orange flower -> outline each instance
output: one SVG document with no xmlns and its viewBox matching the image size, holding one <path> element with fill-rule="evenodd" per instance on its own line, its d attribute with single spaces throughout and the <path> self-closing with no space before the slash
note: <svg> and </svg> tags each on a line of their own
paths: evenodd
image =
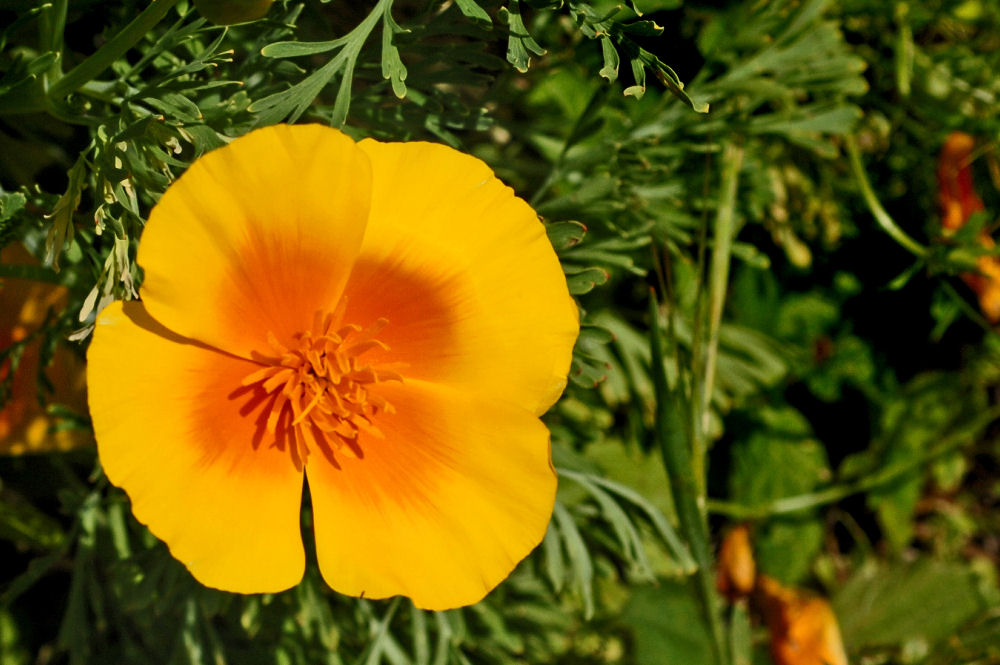
<svg viewBox="0 0 1000 665">
<path fill-rule="evenodd" d="M 100 313 L 88 357 L 90 404 L 100 457 L 109 479 L 130 494 L 134 513 L 204 585 L 243 593 L 283 591 L 300 581 L 305 566 L 299 516 L 304 477 L 308 483 L 319 568 L 330 587 L 345 594 L 381 598 L 403 593 L 422 608 L 443 609 L 476 602 L 501 581 L 544 536 L 556 487 L 547 431 L 538 418 L 563 392 L 578 326 L 577 311 L 556 256 L 535 213 L 478 160 L 443 146 L 425 143 L 355 142 L 337 130 L 313 125 L 262 128 L 198 159 L 166 192 L 151 214 L 137 254 L 145 275 L 140 302 L 115 303 Z"/>
<path fill-rule="evenodd" d="M 10 392 L 0 411 L 0 454 L 36 453 L 70 449 L 85 443 L 89 438 L 80 430 L 57 429 L 55 420 L 47 414 L 38 399 L 36 381 L 40 356 L 39 343 L 29 342 L 21 355 L 17 371 L 11 379 Z M 59 309 L 65 305 L 66 291 L 64 287 L 19 279 L 1 278 L 0 283 L 0 351 L 25 339 L 39 328 L 50 309 Z M 85 403 L 84 391 L 85 387 L 83 364 L 68 350 L 61 347 L 56 350 L 48 376 L 54 388 L 53 401 L 82 411 Z M 33 264 L 38 263 L 19 245 L 11 245 L 0 251 L 0 264 Z M 0 363 L 0 381 L 8 379 L 11 368 L 9 359 Z"/>
<path fill-rule="evenodd" d="M 983 202 L 976 193 L 972 177 L 971 164 L 975 140 L 971 135 L 956 131 L 951 133 L 946 140 L 940 155 L 937 173 L 943 226 L 947 232 L 953 232 L 962 227 L 974 213 L 984 210 Z M 991 323 L 1000 323 L 1000 258 L 990 255 L 978 256 L 976 264 L 978 272 L 962 274 L 962 278 L 977 294 L 982 312 Z M 980 244 L 987 249 L 995 248 L 995 241 L 987 233 L 981 233 L 978 239 Z"/>
<path fill-rule="evenodd" d="M 757 581 L 757 597 L 771 634 L 771 652 L 776 665 L 847 665 L 847 658 L 836 617 L 828 602 L 822 598 L 808 595 L 802 591 L 786 588 L 774 579 L 761 575 Z"/>
<path fill-rule="evenodd" d="M 747 525 L 741 524 L 730 529 L 720 545 L 717 564 L 716 588 L 732 601 L 738 598 L 746 597 L 753 590 L 756 576 L 756 566 L 750 541 L 750 533 Z"/>
<path fill-rule="evenodd" d="M 942 223 L 945 228 L 953 231 L 961 228 L 974 213 L 984 210 L 983 202 L 976 193 L 972 179 L 971 158 L 975 143 L 974 138 L 966 133 L 957 131 L 950 134 L 943 145 L 939 159 L 937 174 L 942 212 Z"/>
</svg>

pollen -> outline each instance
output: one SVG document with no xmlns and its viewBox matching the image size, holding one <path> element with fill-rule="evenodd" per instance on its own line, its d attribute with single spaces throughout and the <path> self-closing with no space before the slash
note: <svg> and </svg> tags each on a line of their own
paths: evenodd
<svg viewBox="0 0 1000 665">
<path fill-rule="evenodd" d="M 242 386 L 259 385 L 269 397 L 265 408 L 266 430 L 278 442 L 287 441 L 299 461 L 304 463 L 310 453 L 320 450 L 328 458 L 337 453 L 360 459 L 364 456 L 358 434 L 363 432 L 376 438 L 385 438 L 375 423 L 380 414 L 395 412 L 392 405 L 371 389 L 374 384 L 386 381 L 402 381 L 400 375 L 383 367 L 377 368 L 365 362 L 364 356 L 373 349 L 389 350 L 376 336 L 389 322 L 382 317 L 366 328 L 358 325 L 340 323 L 342 308 L 335 312 L 316 312 L 311 328 L 295 335 L 291 348 L 282 344 L 272 332 L 267 335 L 268 353 L 254 353 L 254 360 L 264 366 L 243 378 Z"/>
</svg>

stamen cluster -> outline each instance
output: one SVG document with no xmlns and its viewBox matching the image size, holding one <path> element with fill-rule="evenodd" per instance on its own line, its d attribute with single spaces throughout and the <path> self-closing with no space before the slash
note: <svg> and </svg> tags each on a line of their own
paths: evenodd
<svg viewBox="0 0 1000 665">
<path fill-rule="evenodd" d="M 359 358 L 376 347 L 388 351 L 388 346 L 374 338 L 389 322 L 382 317 L 366 329 L 356 324 L 340 325 L 340 312 L 327 313 L 317 312 L 311 329 L 294 335 L 298 346 L 287 348 L 270 332 L 266 338 L 271 354 L 255 354 L 254 360 L 266 366 L 245 377 L 241 384 L 245 386 L 258 385 L 272 397 L 266 408 L 266 430 L 280 441 L 286 438 L 297 453 L 298 459 L 304 461 L 310 452 L 320 448 L 327 456 L 339 452 L 358 459 L 364 456 L 357 436 L 361 431 L 379 438 L 385 438 L 374 422 L 379 413 L 391 413 L 395 410 L 384 398 L 370 390 L 371 384 L 391 380 L 403 380 L 397 373 L 363 364 Z"/>
</svg>

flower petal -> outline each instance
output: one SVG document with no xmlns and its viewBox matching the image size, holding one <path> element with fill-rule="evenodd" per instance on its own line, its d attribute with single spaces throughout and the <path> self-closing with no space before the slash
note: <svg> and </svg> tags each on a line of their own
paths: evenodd
<svg viewBox="0 0 1000 665">
<path fill-rule="evenodd" d="M 409 596 L 417 606 L 427 609 L 444 609 L 475 603 L 498 584 L 542 540 L 553 506 L 557 479 L 551 465 L 548 430 L 530 412 L 508 402 L 487 402 L 465 392 L 435 384 L 407 380 L 379 385 L 379 393 L 393 405 L 395 413 L 382 413 L 375 423 L 385 438 L 362 433 L 359 443 L 363 456 L 311 454 L 306 469 L 312 503 L 318 562 L 324 578 L 332 588 L 343 593 L 378 598 L 399 594 Z"/>
<path fill-rule="evenodd" d="M 473 389 L 482 395 L 515 402 L 539 415 L 557 399 L 564 387 L 578 328 L 578 314 L 557 257 L 536 214 L 480 160 L 440 145 L 425 143 L 381 143 L 367 139 L 358 144 L 371 158 L 373 179 L 372 208 L 360 255 L 346 290 L 346 319 L 363 325 L 384 316 L 390 322 L 378 337 L 391 348 L 377 362 L 400 362 L 403 375 Z"/>
<path fill-rule="evenodd" d="M 174 335 L 154 321 L 139 302 L 110 304 L 100 315 L 88 355 L 89 402 L 101 461 L 109 480 L 129 493 L 135 516 L 168 545 L 173 555 L 204 585 L 235 592 L 272 592 L 290 588 L 301 579 L 305 565 L 299 518 L 303 478 L 289 452 L 262 442 L 257 417 L 264 400 L 241 386 L 241 379 L 260 366 Z"/>
<path fill-rule="evenodd" d="M 307 328 L 317 310 L 335 306 L 359 248 L 369 210 L 370 182 L 368 159 L 350 138 L 334 129 L 315 125 L 294 126 L 280 125 L 257 130 L 199 158 L 165 193 L 151 214 L 140 243 L 137 261 L 146 272 L 141 294 L 151 316 L 174 332 L 244 357 L 266 349 L 266 333 L 271 332 L 287 344 L 293 334 Z"/>
</svg>

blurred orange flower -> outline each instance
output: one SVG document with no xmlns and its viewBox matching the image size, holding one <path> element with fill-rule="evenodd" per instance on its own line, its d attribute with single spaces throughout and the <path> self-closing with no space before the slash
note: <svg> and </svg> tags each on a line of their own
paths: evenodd
<svg viewBox="0 0 1000 665">
<path fill-rule="evenodd" d="M 36 383 L 40 359 L 39 343 L 29 342 L 20 357 L 17 371 L 10 377 L 11 363 L 7 358 L 0 365 L 0 382 L 10 378 L 10 393 L 0 411 L 0 454 L 36 453 L 71 449 L 88 441 L 89 437 L 78 429 L 60 429 L 39 402 Z M 64 287 L 20 279 L 0 278 L 0 350 L 26 339 L 43 323 L 50 309 L 58 310 L 65 305 L 66 291 Z M 56 351 L 47 375 L 54 388 L 50 400 L 82 412 L 85 407 L 85 377 L 83 364 L 70 350 L 60 347 Z M 0 250 L 0 264 L 36 264 L 34 258 L 18 244 L 12 244 Z"/>
<path fill-rule="evenodd" d="M 237 592 L 271 592 L 290 588 L 302 578 L 305 562 L 299 517 L 304 479 L 308 484 L 319 569 L 333 590 L 377 599 L 402 593 L 422 608 L 443 609 L 477 602 L 541 541 L 550 518 L 556 485 L 547 430 L 539 419 L 564 389 L 579 320 L 557 257 L 536 214 L 477 159 L 436 144 L 356 142 L 327 126 L 278 126 L 258 130 L 198 159 L 166 192 L 152 212 L 137 253 L 145 273 L 140 302 L 115 303 L 100 313 L 88 357 L 90 404 L 100 457 L 109 479 L 129 493 L 134 513 L 204 585 Z"/>
<path fill-rule="evenodd" d="M 810 595 L 800 590 L 785 587 L 772 578 L 762 575 L 757 580 L 756 596 L 771 634 L 771 653 L 776 665 L 847 665 L 847 658 L 837 619 L 830 605 L 825 599 Z"/>
<path fill-rule="evenodd" d="M 729 529 L 720 546 L 717 562 L 716 588 L 731 601 L 749 595 L 755 586 L 756 568 L 750 541 L 750 534 L 748 525 L 741 524 Z"/>
<path fill-rule="evenodd" d="M 971 165 L 975 139 L 966 133 L 956 131 L 949 135 L 942 148 L 939 159 L 937 174 L 943 226 L 947 232 L 953 232 L 962 227 L 974 213 L 984 210 L 984 206 L 974 187 Z M 977 294 L 982 312 L 991 323 L 1000 323 L 1000 257 L 989 255 L 977 257 L 977 273 L 962 274 L 962 278 Z M 985 249 L 995 248 L 995 242 L 989 234 L 981 233 L 978 240 Z"/>
</svg>

